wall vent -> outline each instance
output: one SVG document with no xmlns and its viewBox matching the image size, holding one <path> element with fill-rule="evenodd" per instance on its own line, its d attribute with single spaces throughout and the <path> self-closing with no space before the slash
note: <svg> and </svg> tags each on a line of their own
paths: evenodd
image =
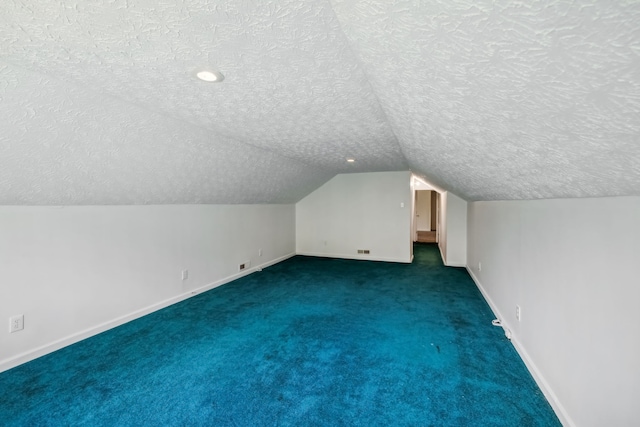
<svg viewBox="0 0 640 427">
<path fill-rule="evenodd" d="M 370 254 L 370 250 L 366 249 L 358 249 L 357 252 L 359 254 Z"/>
</svg>

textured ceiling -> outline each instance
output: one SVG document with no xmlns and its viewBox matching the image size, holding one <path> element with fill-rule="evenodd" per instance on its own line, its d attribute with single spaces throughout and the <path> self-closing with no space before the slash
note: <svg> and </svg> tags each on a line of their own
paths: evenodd
<svg viewBox="0 0 640 427">
<path fill-rule="evenodd" d="M 368 1 L 334 0 L 335 11 L 365 70 L 411 167 L 427 175 L 433 182 L 470 200 L 519 199 L 640 194 L 640 1 L 506 1 L 502 0 L 436 1 Z"/>
<path fill-rule="evenodd" d="M 0 5 L 0 204 L 264 203 L 295 202 L 338 173 L 409 169 L 469 200 L 519 199 L 640 194 L 640 1 L 608 1 L 576 2 L 329 0 L 286 1 L 136 0 L 47 2 L 4 0 Z M 206 84 L 192 76 L 199 67 L 217 67 L 227 77 L 222 84 Z"/>
<path fill-rule="evenodd" d="M 83 88 L 10 66 L 0 66 L 0 81 L 4 90 L 0 126 L 0 204 L 41 204 L 64 205 L 74 204 L 243 203 L 289 203 L 300 199 L 332 176 L 330 171 L 261 149 L 240 144 L 228 137 L 214 137 L 205 129 L 125 103 L 108 95 L 98 95 Z"/>
</svg>

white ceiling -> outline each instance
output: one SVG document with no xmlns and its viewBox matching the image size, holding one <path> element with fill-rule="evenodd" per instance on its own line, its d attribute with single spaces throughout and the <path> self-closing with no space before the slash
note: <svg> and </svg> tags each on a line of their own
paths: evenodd
<svg viewBox="0 0 640 427">
<path fill-rule="evenodd" d="M 294 203 L 338 173 L 412 169 L 434 184 L 471 200 L 640 195 L 640 1 L 491 1 L 307 0 L 303 1 L 123 0 L 70 1 L 2 0 L 0 10 L 0 204 L 269 203 Z M 194 70 L 205 66 L 219 69 L 227 78 L 218 85 L 195 80 Z"/>
</svg>

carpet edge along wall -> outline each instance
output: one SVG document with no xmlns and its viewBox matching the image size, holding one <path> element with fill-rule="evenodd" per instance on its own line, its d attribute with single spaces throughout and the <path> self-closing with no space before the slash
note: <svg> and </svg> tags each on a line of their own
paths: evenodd
<svg viewBox="0 0 640 427">
<path fill-rule="evenodd" d="M 6 426 L 47 425 L 230 425 L 315 425 L 552 426 L 561 424 L 502 330 L 491 325 L 492 313 L 464 268 L 443 267 L 436 245 L 416 245 L 413 265 L 296 256 L 271 267 L 203 293 L 0 374 L 0 418 Z"/>
</svg>

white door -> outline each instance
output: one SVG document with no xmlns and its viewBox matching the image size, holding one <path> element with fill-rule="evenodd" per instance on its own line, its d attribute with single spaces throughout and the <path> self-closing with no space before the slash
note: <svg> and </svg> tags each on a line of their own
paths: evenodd
<svg viewBox="0 0 640 427">
<path fill-rule="evenodd" d="M 416 196 L 416 217 L 417 231 L 431 231 L 431 190 L 418 190 Z"/>
</svg>

